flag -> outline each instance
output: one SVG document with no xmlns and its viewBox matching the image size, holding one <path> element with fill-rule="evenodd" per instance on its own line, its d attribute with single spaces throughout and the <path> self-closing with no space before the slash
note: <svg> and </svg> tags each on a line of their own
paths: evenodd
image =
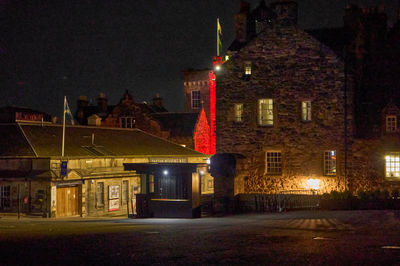
<svg viewBox="0 0 400 266">
<path fill-rule="evenodd" d="M 67 115 L 68 115 L 71 121 L 71 124 L 74 125 L 74 121 L 73 116 L 67 102 L 66 96 L 64 99 L 64 116 Z"/>
<path fill-rule="evenodd" d="M 217 18 L 217 55 L 218 57 L 220 53 L 220 49 L 222 49 L 222 30 L 221 26 L 219 22 L 219 18 Z"/>
</svg>

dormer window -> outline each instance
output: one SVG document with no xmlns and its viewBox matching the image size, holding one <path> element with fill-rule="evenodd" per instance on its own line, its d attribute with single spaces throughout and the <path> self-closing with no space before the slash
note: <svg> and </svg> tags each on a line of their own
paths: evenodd
<svg viewBox="0 0 400 266">
<path fill-rule="evenodd" d="M 244 72 L 246 73 L 243 73 L 247 76 L 249 76 L 253 73 L 252 72 L 251 62 L 247 62 L 245 63 Z"/>
<path fill-rule="evenodd" d="M 397 117 L 394 115 L 387 115 L 386 118 L 386 132 L 396 132 L 397 130 Z"/>
</svg>

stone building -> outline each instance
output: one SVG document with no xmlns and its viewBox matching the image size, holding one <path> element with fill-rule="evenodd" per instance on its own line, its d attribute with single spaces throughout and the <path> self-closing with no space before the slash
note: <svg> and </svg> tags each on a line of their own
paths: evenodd
<svg viewBox="0 0 400 266">
<path fill-rule="evenodd" d="M 235 17 L 236 37 L 230 48 L 230 58 L 217 74 L 216 98 L 217 154 L 227 154 L 235 169 L 230 178 L 234 178 L 234 193 L 278 193 L 316 189 L 320 192 L 349 189 L 354 192 L 360 189 L 391 189 L 400 185 L 399 159 L 400 143 L 398 132 L 399 79 L 386 75 L 376 76 L 370 68 L 381 69 L 386 64 L 397 67 L 399 62 L 399 45 L 390 45 L 391 41 L 385 38 L 393 35 L 399 24 L 384 38 L 375 34 L 380 29 L 370 26 L 364 28 L 363 37 L 370 42 L 370 53 L 365 52 L 361 58 L 357 53 L 362 46 L 357 34 L 350 32 L 348 22 L 343 29 L 334 29 L 306 31 L 297 26 L 297 3 L 293 1 L 280 1 L 267 6 L 263 2 L 251 12 L 248 4 L 242 3 L 240 12 Z M 377 9 L 359 13 L 358 25 L 366 25 L 374 19 L 384 17 Z M 380 41 L 387 48 L 377 57 L 386 58 L 381 67 L 369 63 Z M 353 18 L 354 7 L 349 7 L 346 14 Z M 373 76 L 377 79 L 373 87 L 369 81 Z M 392 57 L 382 53 L 390 51 Z"/>
<path fill-rule="evenodd" d="M 109 128 L 86 126 L 66 126 L 65 156 L 61 158 L 62 126 L 53 124 L 25 123 L 8 123 L 0 125 L 0 212 L 12 212 L 43 213 L 48 216 L 57 217 L 78 215 L 83 216 L 100 216 L 136 214 L 143 216 L 166 217 L 194 217 L 200 215 L 200 177 L 206 166 L 207 156 L 136 129 Z"/>
</svg>

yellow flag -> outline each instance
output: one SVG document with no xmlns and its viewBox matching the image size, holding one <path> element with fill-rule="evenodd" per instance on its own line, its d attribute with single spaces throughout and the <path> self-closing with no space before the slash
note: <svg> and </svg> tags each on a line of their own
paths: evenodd
<svg viewBox="0 0 400 266">
<path fill-rule="evenodd" d="M 221 26 L 219 22 L 219 18 L 217 18 L 217 56 L 221 55 L 220 54 L 220 50 L 222 47 L 222 30 Z"/>
</svg>

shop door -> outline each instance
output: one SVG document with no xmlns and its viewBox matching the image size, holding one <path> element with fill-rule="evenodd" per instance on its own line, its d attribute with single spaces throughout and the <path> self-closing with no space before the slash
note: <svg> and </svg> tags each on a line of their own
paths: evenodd
<svg viewBox="0 0 400 266">
<path fill-rule="evenodd" d="M 78 187 L 76 186 L 74 187 L 65 187 L 57 188 L 57 202 L 56 206 L 57 210 L 57 217 L 72 216 L 77 215 L 79 214 L 78 207 Z"/>
</svg>

